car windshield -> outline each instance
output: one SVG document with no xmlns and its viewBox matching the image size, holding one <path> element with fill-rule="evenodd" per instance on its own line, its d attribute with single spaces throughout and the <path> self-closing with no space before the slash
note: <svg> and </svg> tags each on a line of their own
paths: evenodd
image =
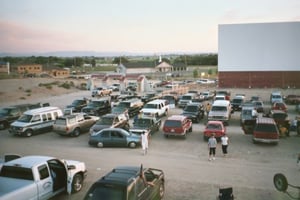
<svg viewBox="0 0 300 200">
<path fill-rule="evenodd" d="M 212 129 L 211 130 L 213 129 L 214 130 L 222 130 L 222 128 L 220 124 L 208 124 L 206 128 L 208 129 Z"/>
<path fill-rule="evenodd" d="M 242 99 L 233 99 L 233 103 L 242 103 Z"/>
<path fill-rule="evenodd" d="M 6 115 L 9 114 L 10 109 L 6 108 L 1 108 L 0 111 L 1 116 L 2 115 Z"/>
<path fill-rule="evenodd" d="M 74 100 L 72 103 L 72 105 L 79 105 L 83 102 L 80 100 Z"/>
<path fill-rule="evenodd" d="M 191 100 L 192 98 L 192 96 L 182 96 L 182 100 Z"/>
<path fill-rule="evenodd" d="M 164 126 L 168 127 L 172 127 L 176 128 L 177 127 L 181 127 L 182 125 L 181 126 L 181 121 L 173 120 L 166 120 Z"/>
<path fill-rule="evenodd" d="M 129 108 L 130 106 L 130 102 L 120 102 L 118 105 L 118 107 Z"/>
<path fill-rule="evenodd" d="M 255 131 L 261 132 L 272 133 L 277 132 L 276 127 L 275 125 L 271 124 L 258 124 L 255 129 Z"/>
<path fill-rule="evenodd" d="M 145 119 L 141 118 L 140 119 L 136 119 L 136 120 L 135 124 L 137 125 L 144 126 L 142 125 L 146 126 L 150 124 L 150 120 L 149 119 Z"/>
<path fill-rule="evenodd" d="M 115 107 L 113 107 L 112 112 L 113 113 L 122 113 L 128 108 L 124 107 L 120 107 L 119 105 Z"/>
<path fill-rule="evenodd" d="M 18 120 L 20 122 L 30 122 L 33 116 L 31 115 L 27 115 L 25 114 L 21 116 Z"/>
<path fill-rule="evenodd" d="M 191 112 L 196 112 L 198 110 L 197 106 L 186 106 L 184 109 L 184 111 Z"/>
<path fill-rule="evenodd" d="M 114 118 L 108 117 L 104 117 L 102 118 L 98 121 L 95 123 L 98 125 L 112 125 L 113 124 Z"/>
<path fill-rule="evenodd" d="M 90 200 L 107 199 L 123 199 L 124 193 L 122 189 L 120 188 L 115 187 L 112 185 L 108 185 L 110 186 L 101 186 L 95 187 L 93 191 L 89 192 L 86 197 L 85 200 Z"/>
<path fill-rule="evenodd" d="M 227 108 L 224 106 L 213 106 L 211 110 L 214 111 L 227 111 Z"/>
<path fill-rule="evenodd" d="M 101 106 L 105 103 L 102 101 L 93 101 L 89 103 L 88 106 L 93 107 Z"/>
<path fill-rule="evenodd" d="M 144 108 L 157 109 L 157 104 L 146 104 L 144 107 Z"/>
</svg>

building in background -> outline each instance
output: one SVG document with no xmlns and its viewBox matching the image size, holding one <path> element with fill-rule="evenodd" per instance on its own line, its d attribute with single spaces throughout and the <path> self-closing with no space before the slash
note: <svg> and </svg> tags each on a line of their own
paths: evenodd
<svg viewBox="0 0 300 200">
<path fill-rule="evenodd" d="M 260 23 L 238 24 L 229 24 L 219 25 L 218 36 L 218 61 L 219 87 L 233 87 L 256 88 L 300 88 L 300 61 L 299 57 L 300 47 L 300 22 L 279 22 L 277 23 Z"/>
</svg>

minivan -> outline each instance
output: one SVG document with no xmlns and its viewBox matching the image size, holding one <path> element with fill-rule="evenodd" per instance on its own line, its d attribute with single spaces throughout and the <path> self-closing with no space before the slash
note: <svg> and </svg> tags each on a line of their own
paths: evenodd
<svg viewBox="0 0 300 200">
<path fill-rule="evenodd" d="M 253 143 L 261 142 L 264 143 L 271 143 L 278 144 L 279 140 L 279 131 L 275 122 L 274 119 L 270 118 L 262 117 L 260 117 L 256 119 L 256 123 L 253 132 Z"/>
<path fill-rule="evenodd" d="M 43 133 L 50 131 L 53 129 L 53 125 L 56 118 L 63 116 L 63 113 L 61 109 L 57 107 L 53 107 L 49 106 L 49 107 L 36 108 L 36 109 L 29 110 L 25 112 L 20 116 L 18 120 L 14 121 L 11 125 L 9 131 L 11 134 L 30 137 L 34 134 Z"/>
<path fill-rule="evenodd" d="M 230 102 L 226 100 L 216 100 L 212 105 L 212 106 L 208 114 L 208 121 L 221 121 L 225 124 L 228 125 L 229 121 L 231 117 L 231 113 L 233 112 Z"/>
<path fill-rule="evenodd" d="M 281 92 L 272 92 L 270 96 L 270 101 L 272 105 L 274 102 L 283 102 L 283 98 Z"/>
</svg>

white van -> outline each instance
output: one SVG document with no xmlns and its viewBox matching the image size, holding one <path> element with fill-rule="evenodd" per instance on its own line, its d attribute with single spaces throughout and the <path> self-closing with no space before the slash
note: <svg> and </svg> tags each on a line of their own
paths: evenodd
<svg viewBox="0 0 300 200">
<path fill-rule="evenodd" d="M 283 98 L 281 92 L 272 92 L 270 96 L 270 101 L 272 105 L 274 102 L 283 102 Z"/>
<path fill-rule="evenodd" d="M 56 118 L 59 117 L 63 116 L 63 113 L 61 109 L 57 107 L 52 107 L 48 106 L 50 107 L 46 107 L 29 110 L 23 113 L 23 115 L 17 120 L 13 122 L 10 126 L 9 132 L 12 134 L 30 137 L 34 134 L 43 133 L 50 131 L 53 129 L 53 125 Z"/>
<path fill-rule="evenodd" d="M 208 121 L 222 121 L 223 123 L 228 125 L 228 123 L 231 117 L 232 110 L 230 102 L 226 100 L 216 100 L 212 105 L 211 109 L 209 112 L 208 117 Z"/>
</svg>

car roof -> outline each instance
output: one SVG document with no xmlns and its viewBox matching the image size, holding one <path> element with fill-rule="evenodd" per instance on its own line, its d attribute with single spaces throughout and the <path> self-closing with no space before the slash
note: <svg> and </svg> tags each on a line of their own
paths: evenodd
<svg viewBox="0 0 300 200">
<path fill-rule="evenodd" d="M 182 115 L 173 115 L 169 117 L 168 116 L 167 120 L 172 120 L 181 121 L 187 118 L 186 116 Z"/>
<path fill-rule="evenodd" d="M 223 122 L 221 121 L 208 121 L 207 124 L 222 124 L 223 126 Z"/>
<path fill-rule="evenodd" d="M 215 102 L 214 100 L 213 106 L 227 106 L 231 103 L 227 100 L 216 100 Z"/>
<path fill-rule="evenodd" d="M 275 124 L 275 122 L 273 118 L 262 117 L 258 117 L 257 120 L 257 124 Z"/>
<path fill-rule="evenodd" d="M 26 156 L 13 160 L 10 161 L 5 163 L 5 165 L 10 166 L 16 166 L 28 168 L 32 168 L 32 167 L 37 165 L 41 163 L 47 162 L 49 160 L 54 159 L 53 157 L 43 156 L 37 156 L 33 155 L 35 156 Z"/>
<path fill-rule="evenodd" d="M 45 112 L 60 110 L 58 107 L 54 107 L 48 106 L 50 107 L 45 107 L 39 108 L 28 110 L 25 112 L 23 113 L 25 114 L 32 115 Z"/>
</svg>

